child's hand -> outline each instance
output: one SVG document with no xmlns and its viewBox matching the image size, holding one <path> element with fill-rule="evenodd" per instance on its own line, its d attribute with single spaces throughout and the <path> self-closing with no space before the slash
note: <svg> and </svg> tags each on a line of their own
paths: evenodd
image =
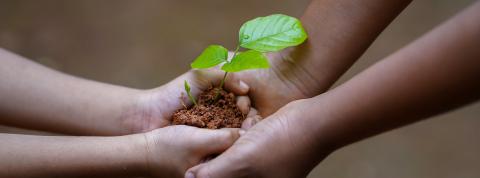
<svg viewBox="0 0 480 178">
<path fill-rule="evenodd" d="M 147 166 L 150 171 L 150 174 L 154 177 L 167 177 L 171 178 L 178 177 L 183 177 L 187 169 L 200 163 L 210 156 L 222 153 L 225 150 L 231 146 L 240 136 L 239 129 L 223 129 L 215 130 L 203 129 L 187 126 L 179 125 L 177 126 L 171 126 L 154 130 L 144 134 L 143 135 L 146 141 L 145 145 Z"/>
<path fill-rule="evenodd" d="M 129 133 L 138 133 L 155 129 L 167 126 L 170 124 L 172 114 L 177 110 L 192 104 L 188 99 L 184 89 L 184 80 L 188 81 L 191 87 L 191 91 L 192 95 L 196 96 L 205 90 L 212 86 L 217 87 L 223 78 L 224 73 L 219 70 L 192 70 L 180 76 L 168 83 L 160 87 L 153 89 L 140 92 L 137 96 L 131 107 L 125 109 L 125 112 L 122 117 L 122 121 L 127 129 L 129 129 Z M 244 83 L 239 80 L 235 80 L 228 77 L 225 85 L 225 89 L 232 92 L 237 95 L 237 104 L 242 112 L 246 115 L 250 113 L 250 99 L 246 95 L 250 88 Z"/>
</svg>

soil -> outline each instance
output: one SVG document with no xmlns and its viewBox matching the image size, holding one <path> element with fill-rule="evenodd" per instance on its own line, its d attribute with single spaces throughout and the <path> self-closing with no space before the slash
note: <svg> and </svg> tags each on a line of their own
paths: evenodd
<svg viewBox="0 0 480 178">
<path fill-rule="evenodd" d="M 240 128 L 245 117 L 239 109 L 236 104 L 235 95 L 220 89 L 211 87 L 211 88 L 203 92 L 197 99 L 197 104 L 189 108 L 181 109 L 175 112 L 172 117 L 173 119 L 172 124 L 177 125 L 186 125 L 193 126 L 201 128 L 218 129 L 223 128 Z M 220 91 L 217 101 L 213 101 L 219 89 Z"/>
</svg>

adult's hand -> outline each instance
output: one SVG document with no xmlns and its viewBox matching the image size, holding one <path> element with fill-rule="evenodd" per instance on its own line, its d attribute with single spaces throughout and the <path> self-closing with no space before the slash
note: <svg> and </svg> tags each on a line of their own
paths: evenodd
<svg viewBox="0 0 480 178">
<path fill-rule="evenodd" d="M 260 123 L 254 126 L 229 149 L 223 154 L 210 162 L 195 167 L 186 173 L 186 177 L 210 178 L 231 177 L 303 177 L 320 161 L 333 150 L 371 136 L 421 120 L 459 107 L 480 99 L 478 78 L 480 78 L 480 52 L 477 48 L 480 44 L 480 40 L 471 40 L 480 37 L 480 24 L 476 23 L 480 17 L 480 1 L 468 8 L 414 42 L 379 62 L 340 86 L 326 93 L 310 99 L 297 101 L 287 105 Z"/>
<path fill-rule="evenodd" d="M 326 91 L 363 53 L 384 28 L 408 5 L 411 0 L 396 0 L 388 1 L 376 0 L 362 1 L 340 0 L 312 0 L 304 14 L 300 19 L 309 36 L 308 40 L 303 44 L 281 52 L 267 54 L 270 60 L 271 68 L 267 70 L 253 70 L 236 73 L 228 77 L 240 79 L 250 86 L 249 95 L 255 107 L 264 118 L 290 102 L 299 99 L 310 98 Z"/>
<path fill-rule="evenodd" d="M 310 131 L 307 122 L 303 121 L 302 117 L 311 105 L 310 100 L 299 100 L 288 104 L 275 113 L 254 126 L 238 139 L 235 144 L 222 154 L 209 162 L 198 165 L 192 168 L 186 173 L 185 178 L 222 178 L 226 177 L 233 178 L 261 177 L 282 178 L 305 177 L 312 168 L 321 160 L 329 154 L 332 150 L 331 146 L 325 141 L 319 140 L 318 136 Z"/>
</svg>

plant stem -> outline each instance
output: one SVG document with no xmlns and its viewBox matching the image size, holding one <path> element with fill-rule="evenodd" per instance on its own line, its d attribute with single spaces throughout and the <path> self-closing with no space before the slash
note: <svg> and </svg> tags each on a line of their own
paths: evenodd
<svg viewBox="0 0 480 178">
<path fill-rule="evenodd" d="M 189 98 L 193 103 L 196 107 L 197 105 L 197 103 L 195 99 L 191 94 L 189 91 L 187 94 Z"/>
<path fill-rule="evenodd" d="M 235 57 L 240 47 L 238 44 L 234 52 L 232 59 Z"/>
<path fill-rule="evenodd" d="M 227 77 L 228 72 L 225 72 L 224 76 L 220 84 L 219 89 L 216 94 L 214 98 L 214 101 L 217 101 L 220 93 L 223 88 L 223 86 Z M 232 59 L 236 56 L 240 47 L 238 44 L 233 54 Z"/>
<path fill-rule="evenodd" d="M 223 86 L 225 82 L 228 72 L 225 72 L 225 73 L 219 87 L 221 89 L 223 89 Z"/>
</svg>

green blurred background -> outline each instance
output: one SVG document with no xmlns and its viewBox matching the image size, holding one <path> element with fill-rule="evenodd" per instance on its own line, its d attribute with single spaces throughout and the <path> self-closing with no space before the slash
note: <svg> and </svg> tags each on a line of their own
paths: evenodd
<svg viewBox="0 0 480 178">
<path fill-rule="evenodd" d="M 66 73 L 90 79 L 137 88 L 151 88 L 161 85 L 189 69 L 189 63 L 208 45 L 213 43 L 222 44 L 230 48 L 234 47 L 237 40 L 237 31 L 243 22 L 254 17 L 268 15 L 274 13 L 283 13 L 299 17 L 310 0 L 254 0 L 232 1 L 211 0 L 197 1 L 110 0 L 100 1 L 88 0 L 80 1 L 48 0 L 0 0 L 0 46 L 38 62 Z M 351 145 L 334 153 L 318 166 L 308 177 L 363 178 L 451 178 L 480 178 L 480 104 L 477 103 L 459 110 L 452 112 Z M 342 78 L 337 85 L 384 57 L 402 47 L 470 4 L 471 0 L 420 0 L 412 3 L 382 34 L 354 66 Z M 16 128 L 0 127 L 0 132 L 19 132 Z M 278 165 L 281 170 L 283 165 Z"/>
</svg>

